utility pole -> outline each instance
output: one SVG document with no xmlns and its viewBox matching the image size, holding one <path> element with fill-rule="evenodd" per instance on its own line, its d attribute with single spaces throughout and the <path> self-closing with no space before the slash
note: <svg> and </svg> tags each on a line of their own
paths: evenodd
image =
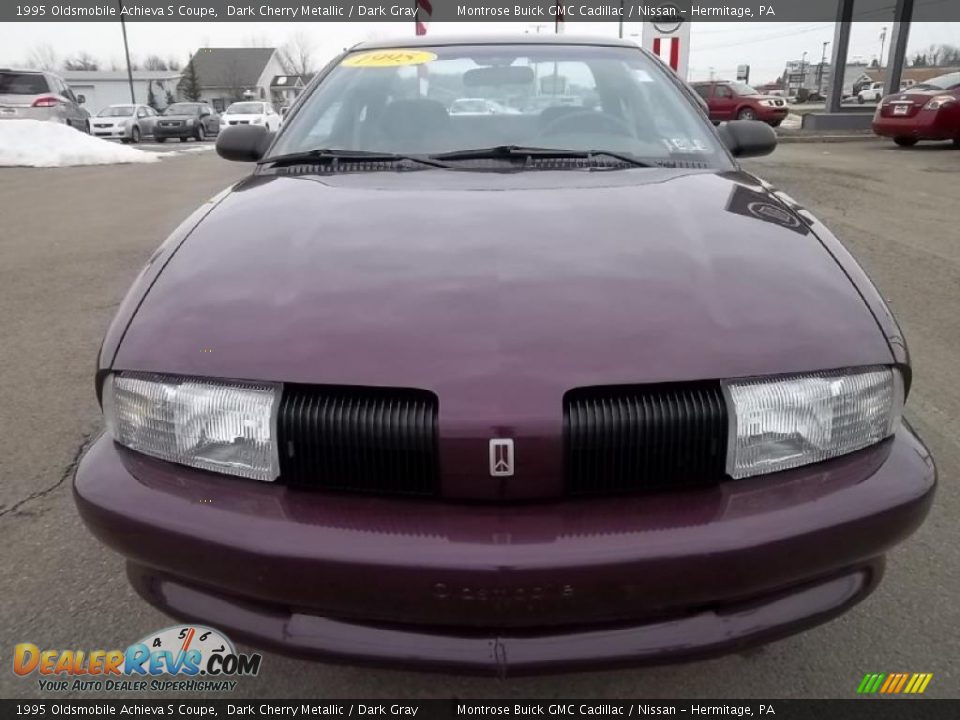
<svg viewBox="0 0 960 720">
<path fill-rule="evenodd" d="M 881 44 L 880 52 L 878 62 L 878 67 L 881 68 L 883 67 L 883 56 L 886 36 L 887 34 L 887 28 L 888 27 L 884 26 L 880 34 Z"/>
<path fill-rule="evenodd" d="M 820 64 L 818 69 L 817 86 L 817 93 L 822 95 L 823 91 L 822 86 L 823 74 L 827 48 L 830 43 L 828 40 L 823 43 L 823 49 Z M 833 68 L 832 71 L 835 74 L 840 70 L 837 68 Z M 840 78 L 842 83 L 843 76 L 841 73 Z"/>
<path fill-rule="evenodd" d="M 624 8 L 624 0 L 620 0 L 620 5 L 619 28 L 619 32 L 618 36 L 621 40 L 624 36 L 624 22 L 623 18 Z"/>
<path fill-rule="evenodd" d="M 131 103 L 136 104 L 129 50 L 124 18 L 123 11 L 123 0 L 118 0 L 118 4 L 120 11 L 120 20 L 122 31 L 127 69 Z"/>
</svg>

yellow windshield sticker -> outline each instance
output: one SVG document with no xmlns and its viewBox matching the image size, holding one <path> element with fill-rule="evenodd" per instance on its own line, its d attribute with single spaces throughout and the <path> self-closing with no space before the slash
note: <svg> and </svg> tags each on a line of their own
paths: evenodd
<svg viewBox="0 0 960 720">
<path fill-rule="evenodd" d="M 349 56 L 342 61 L 341 65 L 351 67 L 393 67 L 417 65 L 423 64 L 437 59 L 437 55 L 431 52 L 407 49 L 387 49 L 360 53 Z"/>
</svg>

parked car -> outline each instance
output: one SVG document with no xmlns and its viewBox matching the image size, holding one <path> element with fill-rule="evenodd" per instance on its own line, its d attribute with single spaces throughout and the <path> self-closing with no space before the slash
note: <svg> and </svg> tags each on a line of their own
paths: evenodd
<svg viewBox="0 0 960 720">
<path fill-rule="evenodd" d="M 693 82 L 693 88 L 707 103 L 711 120 L 716 123 L 737 119 L 742 120 L 759 120 L 775 127 L 779 126 L 789 113 L 786 100 L 782 97 L 761 94 L 745 83 L 725 81 Z"/>
<path fill-rule="evenodd" d="M 104 108 L 91 119 L 91 133 L 98 137 L 119 139 L 125 143 L 139 143 L 144 136 L 152 136 L 158 119 L 158 113 L 149 105 L 116 104 Z"/>
<path fill-rule="evenodd" d="M 672 70 L 628 40 L 520 35 L 486 39 L 363 43 L 340 55 L 309 87 L 276 135 L 262 125 L 226 126 L 216 144 L 222 158 L 254 163 L 249 176 L 205 203 L 157 250 L 123 301 L 101 346 L 95 384 L 108 430 L 79 461 L 74 496 L 87 527 L 127 559 L 127 575 L 143 598 L 167 613 L 210 625 L 257 645 L 333 660 L 503 674 L 672 660 L 741 650 L 825 622 L 862 601 L 881 581 L 885 553 L 921 525 L 933 498 L 936 475 L 931 457 L 900 412 L 913 380 L 904 338 L 882 297 L 837 239 L 813 214 L 742 167 L 738 159 L 773 152 L 777 137 L 766 123 L 733 120 L 716 129 Z M 424 71 L 452 86 L 493 88 L 505 96 L 537 93 L 536 78 L 560 64 L 599 108 L 547 106 L 541 115 L 456 116 L 416 83 Z"/>
<path fill-rule="evenodd" d="M 221 120 L 222 124 L 227 125 L 262 124 L 270 131 L 278 130 L 281 123 L 281 117 L 274 109 L 271 103 L 256 101 L 245 101 L 232 104 L 224 110 Z"/>
<path fill-rule="evenodd" d="M 900 93 L 883 98 L 875 112 L 872 124 L 875 134 L 892 138 L 897 145 L 909 147 L 921 140 L 951 140 L 960 148 L 960 71 L 933 78 L 915 85 Z"/>
<path fill-rule="evenodd" d="M 866 102 L 876 102 L 882 99 L 884 92 L 884 87 L 883 83 L 877 82 L 873 82 L 865 88 L 860 90 L 857 95 L 858 103 L 862 104 Z"/>
<path fill-rule="evenodd" d="M 217 135 L 220 129 L 221 120 L 219 115 L 206 103 L 198 102 L 179 102 L 168 106 L 158 119 L 154 127 L 154 136 L 157 142 L 163 143 L 169 138 L 178 138 L 182 143 L 191 137 L 198 141 L 203 141 L 206 137 Z"/>
<path fill-rule="evenodd" d="M 0 69 L 0 119 L 29 119 L 58 122 L 88 133 L 90 113 L 82 107 L 85 101 L 84 95 L 76 95 L 63 79 L 53 72 L 37 70 L 20 70 Z"/>
</svg>

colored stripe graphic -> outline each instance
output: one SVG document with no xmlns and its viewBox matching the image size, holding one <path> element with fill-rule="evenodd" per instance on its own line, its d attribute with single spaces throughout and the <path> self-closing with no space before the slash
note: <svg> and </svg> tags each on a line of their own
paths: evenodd
<svg viewBox="0 0 960 720">
<path fill-rule="evenodd" d="M 863 677 L 856 690 L 857 694 L 920 694 L 924 692 L 932 679 L 933 673 L 867 673 Z"/>
</svg>

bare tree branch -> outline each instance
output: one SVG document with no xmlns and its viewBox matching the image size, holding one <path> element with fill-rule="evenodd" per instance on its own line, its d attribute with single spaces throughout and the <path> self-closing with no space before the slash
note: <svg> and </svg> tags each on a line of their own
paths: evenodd
<svg viewBox="0 0 960 720">
<path fill-rule="evenodd" d="M 293 75 L 305 75 L 313 73 L 316 68 L 316 63 L 313 45 L 305 33 L 296 33 L 287 40 L 278 50 L 278 57 L 286 73 Z"/>
</svg>

